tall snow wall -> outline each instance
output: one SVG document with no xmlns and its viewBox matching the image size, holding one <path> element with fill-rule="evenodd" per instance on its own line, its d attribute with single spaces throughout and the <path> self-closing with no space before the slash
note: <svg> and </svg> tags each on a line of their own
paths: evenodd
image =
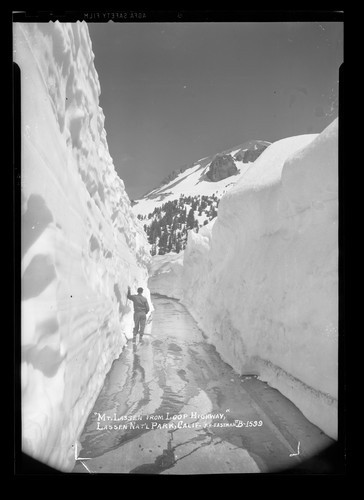
<svg viewBox="0 0 364 500">
<path fill-rule="evenodd" d="M 337 438 L 338 352 L 338 184 L 337 119 L 319 135 L 304 135 L 278 141 L 267 148 L 242 179 L 221 200 L 217 219 L 196 233 L 190 231 L 183 261 L 183 301 L 223 358 L 239 373 L 254 373 L 284 394 L 299 407 L 306 417 L 333 438 Z"/>
<path fill-rule="evenodd" d="M 114 359 L 118 357 L 132 329 L 132 306 L 126 299 L 126 287 L 144 286 L 148 295 L 147 285 L 149 257 L 149 247 L 140 224 L 134 216 L 122 180 L 117 176 L 108 150 L 103 113 L 99 105 L 100 85 L 95 67 L 90 37 L 86 23 L 65 24 L 52 22 L 47 24 L 14 24 L 14 60 L 21 69 L 21 226 L 22 318 L 21 329 L 22 431 L 23 451 L 38 460 L 63 471 L 72 470 L 75 458 L 75 445 Z"/>
<path fill-rule="evenodd" d="M 152 257 L 151 264 L 149 268 L 150 278 L 149 276 L 148 285 L 151 293 L 167 296 L 175 299 L 180 300 L 183 294 L 182 284 L 183 268 L 183 251 L 179 253 L 171 252 L 164 255 L 156 255 Z"/>
</svg>

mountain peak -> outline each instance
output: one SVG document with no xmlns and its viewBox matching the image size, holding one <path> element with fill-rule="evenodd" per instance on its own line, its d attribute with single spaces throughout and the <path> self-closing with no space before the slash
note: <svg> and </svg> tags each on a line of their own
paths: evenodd
<svg viewBox="0 0 364 500">
<path fill-rule="evenodd" d="M 176 169 L 166 176 L 157 187 L 148 192 L 139 200 L 135 200 L 136 204 L 135 211 L 138 214 L 146 214 L 147 205 L 144 210 L 145 201 L 152 200 L 156 203 L 168 200 L 176 199 L 182 194 L 191 194 L 210 195 L 217 190 L 218 194 L 222 194 L 221 189 L 222 185 L 214 187 L 211 183 L 222 181 L 232 176 L 236 176 L 246 169 L 246 164 L 255 161 L 260 155 L 271 143 L 267 141 L 259 140 L 250 140 L 239 145 L 228 149 L 213 155 L 204 157 L 191 164 L 186 164 Z M 239 178 L 233 177 L 231 182 L 236 182 Z"/>
<path fill-rule="evenodd" d="M 220 198 L 250 169 L 253 162 L 271 144 L 266 141 L 249 141 L 238 146 L 211 156 L 203 158 L 192 164 L 184 166 L 174 171 L 165 178 L 160 185 L 149 192 L 141 200 L 133 200 L 132 209 L 142 223 L 150 244 L 152 255 L 174 252 L 178 253 L 185 248 L 186 244 L 188 231 L 192 230 L 198 232 L 200 228 L 216 218 Z"/>
</svg>

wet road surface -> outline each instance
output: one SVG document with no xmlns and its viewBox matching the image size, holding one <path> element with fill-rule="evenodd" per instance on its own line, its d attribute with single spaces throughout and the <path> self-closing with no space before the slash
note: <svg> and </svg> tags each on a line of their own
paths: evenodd
<svg viewBox="0 0 364 500">
<path fill-rule="evenodd" d="M 298 470 L 304 473 L 325 473 L 325 467 L 316 456 L 334 442 L 319 429 L 310 423 L 295 406 L 280 393 L 252 375 L 240 376 L 220 358 L 214 347 L 207 343 L 192 317 L 178 301 L 160 296 L 152 296 L 154 308 L 152 333 L 134 343 L 130 340 L 119 357 L 113 364 L 80 438 L 78 456 L 86 460 L 77 460 L 73 473 L 201 474 L 283 472 Z"/>
</svg>

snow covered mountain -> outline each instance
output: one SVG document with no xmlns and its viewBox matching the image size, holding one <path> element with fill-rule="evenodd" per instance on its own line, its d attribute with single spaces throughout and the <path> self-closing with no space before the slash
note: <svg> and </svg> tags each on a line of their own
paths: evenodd
<svg viewBox="0 0 364 500">
<path fill-rule="evenodd" d="M 122 180 L 118 177 L 108 150 L 103 112 L 99 105 L 100 84 L 94 65 L 90 38 L 86 23 L 51 23 L 14 23 L 14 60 L 21 69 L 21 131 L 22 153 L 21 178 L 22 242 L 21 362 L 22 448 L 25 453 L 40 461 L 63 471 L 72 470 L 75 461 L 76 443 L 114 359 L 118 357 L 132 331 L 133 319 L 132 307 L 126 296 L 127 287 L 143 286 L 148 294 L 147 282 L 150 254 L 144 231 L 134 214 Z"/>
<path fill-rule="evenodd" d="M 194 229 L 196 231 L 217 216 L 217 211 L 220 198 L 245 175 L 260 155 L 270 144 L 265 140 L 250 141 L 215 155 L 201 159 L 191 165 L 185 166 L 173 172 L 162 181 L 161 185 L 149 192 L 142 199 L 133 201 L 133 211 L 142 222 L 152 248 L 151 251 L 152 255 L 173 252 L 178 253 L 186 247 L 188 230 Z"/>
</svg>

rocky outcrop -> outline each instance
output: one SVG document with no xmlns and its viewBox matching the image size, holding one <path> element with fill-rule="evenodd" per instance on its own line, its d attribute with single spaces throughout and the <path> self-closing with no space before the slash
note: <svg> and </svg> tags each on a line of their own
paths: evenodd
<svg viewBox="0 0 364 500">
<path fill-rule="evenodd" d="M 238 168 L 237 168 L 233 159 L 231 155 L 217 155 L 211 163 L 208 170 L 206 174 L 207 178 L 213 182 L 216 182 L 236 174 L 238 173 Z"/>
<path fill-rule="evenodd" d="M 270 144 L 257 144 L 259 145 L 255 145 L 253 149 L 249 149 L 243 150 L 236 154 L 234 158 L 237 161 L 242 161 L 243 163 L 254 162 L 262 153 L 268 146 Z"/>
</svg>

